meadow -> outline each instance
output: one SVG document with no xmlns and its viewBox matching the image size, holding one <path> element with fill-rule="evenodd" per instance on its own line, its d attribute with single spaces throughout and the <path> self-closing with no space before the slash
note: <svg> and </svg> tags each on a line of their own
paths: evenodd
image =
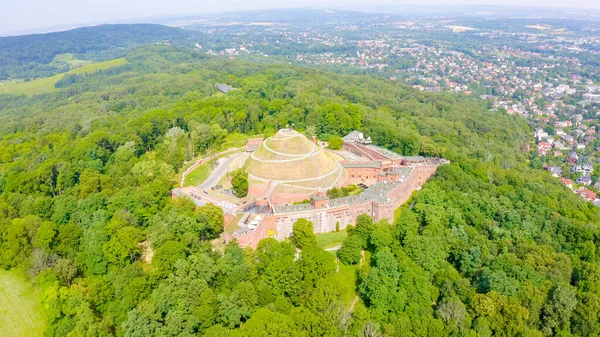
<svg viewBox="0 0 600 337">
<path fill-rule="evenodd" d="M 14 337 L 25 336 L 29 337 L 42 336 L 46 327 L 46 319 L 40 302 L 39 291 L 30 284 L 20 270 L 14 269 L 10 271 L 0 270 L 0 337 Z"/>
<path fill-rule="evenodd" d="M 81 66 L 70 71 L 49 77 L 41 78 L 29 81 L 15 80 L 4 82 L 0 82 L 0 93 L 20 94 L 24 94 L 28 96 L 39 94 L 49 93 L 57 90 L 54 84 L 68 74 L 84 74 L 119 66 L 127 64 L 126 58 L 121 58 L 108 61 L 88 64 Z"/>
</svg>

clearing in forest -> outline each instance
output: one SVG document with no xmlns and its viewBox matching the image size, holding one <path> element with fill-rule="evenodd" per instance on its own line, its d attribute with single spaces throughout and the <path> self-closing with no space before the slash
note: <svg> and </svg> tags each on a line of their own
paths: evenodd
<svg viewBox="0 0 600 337">
<path fill-rule="evenodd" d="M 87 64 L 67 72 L 58 74 L 50 77 L 41 78 L 29 81 L 17 80 L 13 80 L 2 83 L 3 90 L 0 91 L 0 93 L 23 94 L 30 96 L 37 94 L 49 93 L 56 90 L 55 84 L 66 75 L 93 73 L 93 72 L 127 64 L 126 58 L 121 58 L 108 61 L 96 63 Z"/>
<path fill-rule="evenodd" d="M 42 336 L 46 327 L 46 321 L 40 301 L 39 291 L 31 285 L 19 271 L 15 270 L 8 271 L 0 270 L 0 337 L 14 337 L 25 336 L 29 337 Z"/>
<path fill-rule="evenodd" d="M 93 61 L 89 60 L 81 60 L 76 58 L 74 54 L 70 53 L 66 53 L 64 54 L 57 54 L 54 58 L 53 62 L 51 62 L 51 64 L 56 63 L 65 63 L 69 65 L 70 66 L 70 70 L 89 64 L 93 63 Z"/>
<path fill-rule="evenodd" d="M 337 232 L 333 232 L 316 234 L 317 242 L 317 246 L 323 249 L 330 249 L 341 246 L 343 242 L 347 236 L 347 232 L 344 230 Z"/>
</svg>

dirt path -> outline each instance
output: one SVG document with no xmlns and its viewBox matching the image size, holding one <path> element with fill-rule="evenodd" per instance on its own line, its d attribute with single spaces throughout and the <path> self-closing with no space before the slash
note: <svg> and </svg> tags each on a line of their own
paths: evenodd
<svg viewBox="0 0 600 337">
<path fill-rule="evenodd" d="M 355 306 L 359 299 L 359 298 L 358 294 L 354 299 L 352 304 L 351 305 L 349 309 L 349 312 L 352 312 Z"/>
<path fill-rule="evenodd" d="M 4 92 L 9 93 L 8 89 L 5 87 L 4 83 L 0 82 L 0 86 L 3 88 Z"/>
</svg>

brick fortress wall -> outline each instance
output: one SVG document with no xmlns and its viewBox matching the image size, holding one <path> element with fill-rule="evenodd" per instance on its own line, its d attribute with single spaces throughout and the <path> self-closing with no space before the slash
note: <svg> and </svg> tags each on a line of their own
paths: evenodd
<svg viewBox="0 0 600 337">
<path fill-rule="evenodd" d="M 334 203 L 325 207 L 318 206 L 317 201 L 312 202 L 314 208 L 293 212 L 289 211 L 267 215 L 255 230 L 234 235 L 241 247 L 249 246 L 256 247 L 261 239 L 271 237 L 281 240 L 287 238 L 292 235 L 293 224 L 300 218 L 304 218 L 314 223 L 314 233 L 323 233 L 335 231 L 339 223 L 339 228 L 343 230 L 349 225 L 354 225 L 358 216 L 364 214 L 371 216 L 375 222 L 385 219 L 389 221 L 394 221 L 394 211 L 407 201 L 415 190 L 419 189 L 436 171 L 438 165 L 449 162 L 435 158 L 411 157 L 396 157 L 371 147 L 357 143 L 344 141 L 343 149 L 367 161 L 350 161 L 345 165 L 346 176 L 342 186 L 364 182 L 371 184 L 376 183 L 381 183 L 389 178 L 400 178 L 396 170 L 411 167 L 410 173 L 400 182 L 382 196 L 378 196 L 370 199 L 343 200 L 349 204 Z M 274 204 L 298 201 L 309 198 L 310 194 L 292 195 L 273 193 L 268 192 L 268 186 L 255 186 L 249 193 L 266 202 L 270 199 Z"/>
<path fill-rule="evenodd" d="M 256 230 L 236 236 L 241 247 L 249 246 L 256 247 L 260 239 L 272 236 L 278 239 L 284 239 L 291 236 L 293 225 L 298 219 L 303 218 L 310 220 L 314 225 L 314 233 L 323 233 L 335 231 L 337 222 L 341 230 L 345 229 L 348 225 L 354 225 L 358 216 L 362 214 L 367 214 L 377 221 L 383 220 L 394 221 L 394 211 L 409 199 L 413 191 L 418 189 L 435 173 L 437 166 L 422 165 L 413 167 L 411 174 L 404 181 L 388 192 L 389 202 L 383 203 L 378 203 L 374 201 L 367 201 L 362 203 L 329 208 L 315 209 L 293 213 L 275 214 L 265 217 Z"/>
</svg>

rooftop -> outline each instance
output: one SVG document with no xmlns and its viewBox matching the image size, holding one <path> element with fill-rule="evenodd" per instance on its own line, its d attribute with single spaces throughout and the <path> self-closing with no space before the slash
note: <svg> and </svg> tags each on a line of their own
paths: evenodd
<svg viewBox="0 0 600 337">
<path fill-rule="evenodd" d="M 379 161 L 365 161 L 363 162 L 343 162 L 342 165 L 345 168 L 381 168 L 381 162 Z"/>
<path fill-rule="evenodd" d="M 396 153 L 387 149 L 374 145 L 366 145 L 366 147 L 388 158 L 393 160 L 398 159 L 402 159 L 403 157 Z"/>
<path fill-rule="evenodd" d="M 329 208 L 360 204 L 370 202 L 385 203 L 389 201 L 387 194 L 400 183 L 388 183 L 380 182 L 373 185 L 369 188 L 360 193 L 362 194 L 333 199 L 329 200 Z M 309 211 L 316 209 L 310 204 L 292 204 L 294 205 L 275 206 L 275 212 L 279 214 L 284 213 L 291 213 Z"/>
<path fill-rule="evenodd" d="M 236 89 L 226 84 L 217 84 L 217 89 L 223 93 L 227 93 L 234 90 Z"/>
</svg>

